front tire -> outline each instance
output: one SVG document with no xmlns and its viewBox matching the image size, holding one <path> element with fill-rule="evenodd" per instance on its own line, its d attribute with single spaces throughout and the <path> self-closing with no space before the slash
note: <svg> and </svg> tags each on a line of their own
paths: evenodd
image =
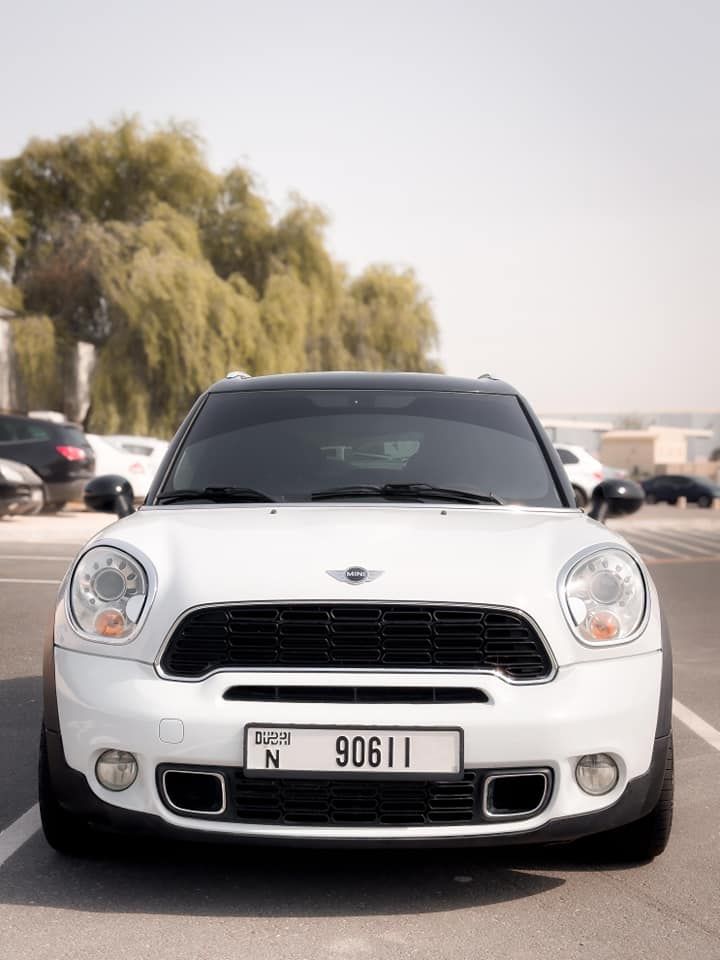
<svg viewBox="0 0 720 960">
<path fill-rule="evenodd" d="M 698 498 L 697 503 L 698 507 L 703 508 L 710 508 L 712 505 L 712 498 L 707 495 L 702 495 Z"/>
<path fill-rule="evenodd" d="M 668 748 L 662 785 L 659 798 L 654 808 L 641 819 L 600 835 L 593 838 L 604 859 L 620 862 L 639 862 L 651 860 L 662 853 L 668 844 L 672 826 L 674 799 L 674 772 L 673 743 L 671 738 Z"/>
<path fill-rule="evenodd" d="M 42 829 L 48 844 L 61 854 L 71 856 L 84 856 L 91 850 L 96 835 L 86 820 L 64 809 L 59 802 L 54 791 L 49 763 L 46 728 L 42 725 L 39 752 L 38 795 Z"/>
</svg>

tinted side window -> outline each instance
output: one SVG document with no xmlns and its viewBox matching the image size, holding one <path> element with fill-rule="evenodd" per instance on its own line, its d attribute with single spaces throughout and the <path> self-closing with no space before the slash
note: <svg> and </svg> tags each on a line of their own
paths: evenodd
<svg viewBox="0 0 720 960">
<path fill-rule="evenodd" d="M 0 443 L 11 443 L 15 441 L 17 437 L 15 426 L 16 421 L 14 419 L 7 417 L 0 417 Z"/>
<path fill-rule="evenodd" d="M 39 422 L 29 419 L 27 420 L 17 421 L 17 436 L 18 440 L 29 441 L 44 441 L 50 439 L 50 433 L 48 427 Z"/>
<path fill-rule="evenodd" d="M 579 458 L 575 454 L 568 450 L 564 448 L 556 448 L 561 461 L 564 464 L 575 464 L 579 463 Z"/>
<path fill-rule="evenodd" d="M 64 444 L 77 446 L 80 447 L 87 446 L 88 442 L 86 436 L 82 431 L 75 427 L 62 425 L 57 428 L 59 437 Z"/>
</svg>

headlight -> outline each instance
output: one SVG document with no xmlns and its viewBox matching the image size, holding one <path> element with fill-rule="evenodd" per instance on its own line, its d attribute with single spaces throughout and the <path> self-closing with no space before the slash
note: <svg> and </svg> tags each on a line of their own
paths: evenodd
<svg viewBox="0 0 720 960">
<path fill-rule="evenodd" d="M 623 550 L 610 548 L 598 552 L 576 563 L 569 572 L 564 585 L 566 606 L 571 626 L 581 641 L 595 645 L 620 643 L 630 639 L 642 623 L 646 607 L 646 593 L 644 580 L 638 564 Z"/>
<path fill-rule="evenodd" d="M 83 632 L 107 643 L 122 643 L 129 639 L 134 632 L 147 598 L 148 588 L 147 575 L 139 562 L 117 548 L 98 546 L 88 551 L 82 558 L 75 569 L 70 587 L 70 608 L 77 625 Z"/>
</svg>

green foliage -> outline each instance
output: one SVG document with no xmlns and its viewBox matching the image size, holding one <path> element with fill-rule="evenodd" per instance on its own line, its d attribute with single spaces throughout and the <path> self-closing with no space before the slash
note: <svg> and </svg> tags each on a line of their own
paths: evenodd
<svg viewBox="0 0 720 960">
<path fill-rule="evenodd" d="M 56 339 L 54 324 L 47 316 L 28 316 L 11 318 L 12 342 L 18 374 L 18 393 L 23 404 L 29 409 L 49 408 L 57 409 L 62 397 L 62 385 L 61 350 Z"/>
<path fill-rule="evenodd" d="M 104 130 L 93 127 L 86 133 L 64 136 L 54 140 L 31 139 L 21 155 L 5 162 L 2 171 L 12 208 L 23 217 L 34 238 L 56 220 L 72 215 L 84 221 L 139 221 L 159 203 L 166 203 L 178 211 L 194 216 L 211 200 L 217 188 L 217 179 L 206 167 L 199 139 L 190 127 L 175 125 L 147 134 L 136 119 L 125 119 Z"/>
<path fill-rule="evenodd" d="M 268 277 L 273 229 L 271 216 L 265 201 L 255 192 L 253 180 L 248 172 L 236 166 L 222 180 L 213 203 L 201 214 L 200 223 L 203 248 L 218 275 L 227 280 L 231 275 L 240 274 L 257 292 L 262 292 Z"/>
<path fill-rule="evenodd" d="M 27 236 L 27 227 L 22 218 L 11 209 L 8 189 L 0 176 L 0 273 L 8 274 L 13 271 L 17 255 L 21 247 L 21 243 Z"/>
<path fill-rule="evenodd" d="M 262 339 L 256 300 L 220 279 L 200 253 L 194 224 L 164 210 L 161 217 L 137 227 L 125 224 L 111 224 L 112 242 L 104 249 L 113 251 L 101 257 L 100 279 L 112 333 L 100 353 L 92 387 L 91 416 L 93 428 L 105 432 L 117 431 L 129 422 L 139 432 L 169 435 L 196 395 L 234 366 L 251 367 L 254 353 Z"/>
<path fill-rule="evenodd" d="M 23 299 L 21 290 L 12 284 L 4 280 L 0 279 L 0 307 L 4 308 L 11 311 L 17 311 L 21 309 L 23 304 Z"/>
<path fill-rule="evenodd" d="M 412 272 L 399 273 L 388 267 L 373 267 L 352 281 L 330 255 L 325 245 L 326 214 L 297 196 L 277 221 L 246 170 L 237 166 L 220 178 L 207 168 L 197 135 L 188 127 L 174 126 L 148 133 L 134 120 L 123 120 L 110 127 L 48 141 L 32 140 L 20 156 L 4 162 L 0 170 L 6 190 L 5 207 L 0 194 L 0 267 L 12 271 L 13 286 L 0 284 L 0 301 L 42 316 L 42 355 L 47 360 L 50 327 L 55 343 L 55 355 L 79 339 L 93 343 L 98 351 L 92 386 L 90 423 L 94 430 L 171 433 L 196 395 L 230 368 L 242 368 L 255 373 L 313 369 L 437 369 L 431 356 L 438 339 L 431 308 Z M 27 326 L 19 333 L 26 371 L 42 367 L 27 352 Z M 55 386 L 47 387 L 41 406 L 48 406 Z"/>
<path fill-rule="evenodd" d="M 388 266 L 377 265 L 369 268 L 349 286 L 343 325 L 346 348 L 358 369 L 412 370 L 438 373 L 439 367 L 430 355 L 437 347 L 437 330 L 429 301 L 423 294 L 412 270 L 398 274 Z"/>
</svg>

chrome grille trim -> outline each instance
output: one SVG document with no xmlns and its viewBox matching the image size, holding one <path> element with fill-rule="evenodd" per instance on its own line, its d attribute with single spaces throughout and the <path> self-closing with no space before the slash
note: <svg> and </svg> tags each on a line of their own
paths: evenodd
<svg viewBox="0 0 720 960">
<path fill-rule="evenodd" d="M 533 618 L 523 610 L 514 607 L 484 603 L 441 602 L 385 600 L 373 598 L 354 602 L 331 600 L 288 600 L 232 601 L 197 604 L 183 611 L 175 620 L 165 636 L 154 662 L 155 670 L 162 679 L 178 682 L 197 683 L 219 674 L 261 674 L 303 677 L 310 674 L 325 676 L 361 675 L 371 677 L 407 677 L 415 680 L 421 677 L 438 676 L 458 677 L 477 676 L 494 676 L 511 685 L 532 685 L 552 682 L 557 674 L 558 665 L 547 639 Z M 412 668 L 399 665 L 395 667 L 312 666 L 305 667 L 282 664 L 267 664 L 259 666 L 240 666 L 224 665 L 197 676 L 179 676 L 164 670 L 162 661 L 175 632 L 184 619 L 198 610 L 231 607 L 276 607 L 285 605 L 370 606 L 393 605 L 407 607 L 477 608 L 483 611 L 511 614 L 525 619 L 536 635 L 548 659 L 549 668 L 546 676 L 539 678 L 512 678 L 500 669 L 468 667 L 442 667 Z"/>
</svg>

